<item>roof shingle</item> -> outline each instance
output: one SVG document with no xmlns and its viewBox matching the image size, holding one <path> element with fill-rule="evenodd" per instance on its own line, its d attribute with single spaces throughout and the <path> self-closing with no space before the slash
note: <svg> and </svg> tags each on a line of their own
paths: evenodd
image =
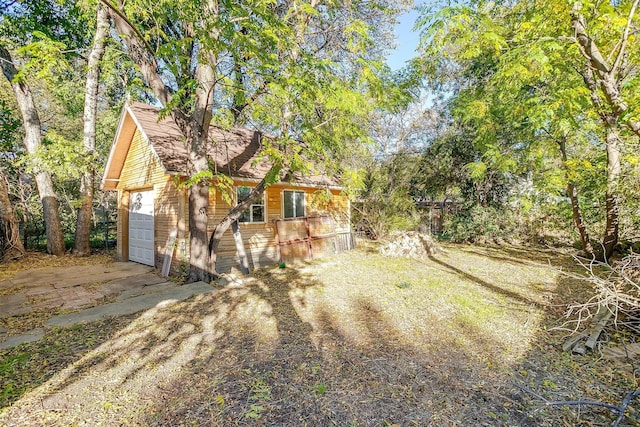
<svg viewBox="0 0 640 427">
<path fill-rule="evenodd" d="M 260 159 L 259 155 L 262 148 L 261 133 L 253 130 L 237 128 L 226 130 L 213 125 L 209 129 L 209 135 L 211 143 L 208 148 L 208 154 L 214 162 L 216 171 L 235 178 L 255 180 L 261 180 L 271 168 L 267 158 Z M 135 102 L 128 107 L 154 150 L 167 173 L 182 175 L 187 171 L 188 147 L 185 138 L 173 120 L 169 116 L 159 121 L 158 117 L 159 109 L 149 105 Z M 297 177 L 293 181 L 302 184 L 307 184 L 315 186 L 337 186 L 336 182 L 324 175 Z"/>
</svg>

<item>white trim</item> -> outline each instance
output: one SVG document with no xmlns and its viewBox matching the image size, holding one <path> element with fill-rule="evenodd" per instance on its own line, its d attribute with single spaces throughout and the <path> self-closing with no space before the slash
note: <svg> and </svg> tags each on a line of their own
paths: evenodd
<svg viewBox="0 0 640 427">
<path fill-rule="evenodd" d="M 250 212 L 251 219 L 253 219 L 251 209 L 254 205 L 263 207 L 263 221 L 239 221 L 238 219 L 238 224 L 267 224 L 267 203 L 268 199 L 267 196 L 266 191 L 263 191 L 262 197 L 262 201 L 263 201 L 262 205 L 255 204 L 251 204 L 247 210 Z M 238 196 L 237 192 L 238 188 L 247 188 L 252 189 L 256 187 L 251 187 L 244 185 L 234 185 L 234 192 L 235 204 L 238 205 Z"/>
<path fill-rule="evenodd" d="M 298 218 L 302 218 L 306 216 L 307 212 L 307 192 L 300 190 L 282 189 L 281 194 L 281 214 L 283 219 Z M 286 217 L 285 214 L 284 202 L 285 200 L 284 193 L 287 192 L 292 192 L 303 193 L 304 197 L 303 198 L 303 207 L 304 211 L 302 216 Z M 293 206 L 294 208 L 294 212 L 295 210 L 295 202 Z"/>
<path fill-rule="evenodd" d="M 101 182 L 101 189 L 103 189 L 106 181 L 106 175 L 110 168 L 111 164 L 116 148 L 117 144 L 122 128 L 125 118 L 127 109 L 123 108 L 121 112 L 117 128 L 115 133 L 110 151 L 104 171 L 103 176 Z M 126 107 L 126 100 L 125 105 Z"/>
</svg>

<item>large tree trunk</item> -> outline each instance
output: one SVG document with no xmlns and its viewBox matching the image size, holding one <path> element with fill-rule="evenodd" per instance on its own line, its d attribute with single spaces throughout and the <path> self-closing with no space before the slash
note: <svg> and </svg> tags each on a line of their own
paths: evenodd
<svg viewBox="0 0 640 427">
<path fill-rule="evenodd" d="M 208 249 L 208 235 L 207 231 L 209 202 L 208 204 L 209 186 L 207 181 L 196 183 L 189 188 L 189 221 L 190 243 L 190 266 L 188 278 L 187 282 L 203 281 L 208 282 L 211 280 L 213 267 L 210 266 L 210 261 Z"/>
<path fill-rule="evenodd" d="M 3 173 L 0 170 L 0 259 L 4 261 L 18 258 L 24 255 L 25 251 L 19 232 L 19 224 L 8 193 L 8 187 Z"/>
<path fill-rule="evenodd" d="M 189 282 L 198 281 L 210 282 L 215 276 L 215 266 L 210 264 L 210 254 L 208 250 L 208 235 L 207 231 L 209 215 L 209 194 L 210 174 L 207 150 L 209 136 L 209 128 L 211 121 L 211 102 L 212 92 L 209 88 L 214 79 L 214 72 L 211 66 L 204 64 L 198 64 L 195 72 L 197 81 L 201 82 L 195 92 L 196 103 L 190 116 L 185 120 L 181 115 L 173 114 L 174 119 L 185 135 L 190 145 L 188 166 L 187 171 L 191 178 L 204 175 L 189 188 L 190 263 Z"/>
<path fill-rule="evenodd" d="M 601 247 L 596 252 L 597 260 L 606 261 L 612 254 L 619 241 L 619 221 L 618 188 L 621 171 L 620 137 L 618 132 L 619 110 L 613 106 L 609 103 L 609 107 L 614 107 L 611 112 L 606 112 L 605 103 L 599 93 L 596 78 L 596 74 L 592 68 L 593 64 L 587 64 L 581 74 L 586 85 L 589 89 L 591 99 L 599 115 L 606 133 L 607 175 L 606 180 L 607 188 L 605 213 L 606 219 L 605 231 Z M 596 70 L 601 77 L 604 72 Z"/>
<path fill-rule="evenodd" d="M 558 142 L 563 162 L 563 166 L 565 177 L 567 181 L 567 192 L 571 203 L 573 219 L 581 239 L 583 249 L 587 255 L 593 256 L 594 252 L 586 225 L 583 218 L 577 194 L 577 190 L 574 184 L 570 179 L 569 172 L 567 168 L 567 161 L 568 159 L 566 151 L 566 135 L 564 135 Z"/>
<path fill-rule="evenodd" d="M 0 45 L 0 64 L 4 74 L 12 87 L 22 115 L 25 134 L 23 142 L 28 153 L 34 156 L 42 140 L 40 119 L 29 86 L 25 83 L 16 79 L 17 71 L 8 52 L 4 46 Z M 61 255 L 65 254 L 65 249 L 59 213 L 59 205 L 57 196 L 54 190 L 53 183 L 48 172 L 34 168 L 35 179 L 42 204 L 47 238 L 47 252 L 56 255 Z"/>
<path fill-rule="evenodd" d="M 207 155 L 208 132 L 211 119 L 211 104 L 213 97 L 212 85 L 215 80 L 215 71 L 212 64 L 216 64 L 215 59 L 209 58 L 209 63 L 200 60 L 195 66 L 194 79 L 199 83 L 193 92 L 189 90 L 183 94 L 184 100 L 195 100 L 193 105 L 177 105 L 171 108 L 171 116 L 184 136 L 189 148 L 189 159 L 186 172 L 194 182 L 189 189 L 190 270 L 187 280 L 191 282 L 196 281 L 210 281 L 215 274 L 214 267 L 210 262 L 207 230 L 209 211 L 209 182 L 210 176 Z M 142 35 L 121 11 L 108 2 L 103 2 L 109 9 L 109 14 L 127 47 L 131 58 L 138 66 L 148 85 L 163 106 L 169 105 L 172 99 L 171 91 L 163 81 L 153 51 Z M 185 26 L 184 31 L 189 34 L 193 30 Z M 192 54 L 196 46 L 192 45 L 189 50 Z M 217 10 L 208 10 L 208 13 L 216 14 Z"/>
<path fill-rule="evenodd" d="M 606 141 L 607 161 L 607 183 L 606 206 L 606 222 L 605 231 L 602 244 L 604 252 L 603 256 L 606 261 L 613 253 L 619 241 L 619 223 L 618 188 L 619 180 L 621 173 L 621 157 L 619 148 L 620 138 L 617 130 L 615 117 L 610 117 L 607 129 Z"/>
<path fill-rule="evenodd" d="M 91 222 L 93 211 L 94 179 L 94 168 L 92 160 L 96 143 L 96 126 L 97 106 L 100 72 L 100 63 L 104 53 L 109 26 L 107 10 L 102 4 L 98 2 L 96 20 L 96 32 L 94 37 L 93 48 L 88 58 L 83 120 L 84 126 L 84 134 L 83 139 L 85 152 L 88 157 L 87 170 L 82 174 L 80 189 L 82 201 L 78 212 L 74 246 L 74 254 L 84 256 L 90 254 L 90 238 Z"/>
</svg>

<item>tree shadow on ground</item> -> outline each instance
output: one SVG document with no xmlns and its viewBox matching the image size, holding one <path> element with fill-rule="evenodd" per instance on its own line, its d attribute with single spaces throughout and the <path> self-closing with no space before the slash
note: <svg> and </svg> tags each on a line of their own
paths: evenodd
<svg viewBox="0 0 640 427">
<path fill-rule="evenodd" d="M 497 247 L 489 246 L 480 246 L 470 245 L 461 249 L 465 252 L 492 259 L 497 261 L 526 266 L 534 264 L 543 266 L 553 264 L 555 260 L 560 259 L 559 252 L 548 249 L 534 248 L 527 248 L 511 246 L 501 246 Z"/>
<path fill-rule="evenodd" d="M 470 313 L 449 312 L 448 318 L 425 312 L 419 319 L 403 318 L 402 305 L 414 307 L 414 291 L 429 296 L 430 290 L 417 282 L 404 290 L 385 282 L 349 292 L 353 277 L 365 280 L 348 259 L 342 263 L 344 283 L 329 282 L 340 261 L 313 270 L 315 264 L 304 264 L 294 268 L 257 270 L 242 286 L 225 288 L 179 303 L 164 303 L 140 316 L 106 343 L 61 371 L 44 386 L 24 397 L 0 419 L 10 425 L 38 425 L 45 419 L 57 424 L 154 425 L 384 425 L 495 425 L 516 423 L 530 408 L 527 398 L 512 386 L 514 361 L 505 356 L 511 343 L 496 336 Z M 530 298 L 509 292 L 440 259 L 434 264 L 463 280 L 480 285 L 484 290 L 528 305 Z M 516 364 L 544 379 L 544 367 L 525 367 L 529 357 L 541 357 L 532 349 Z M 543 346 L 546 333 L 539 335 L 534 343 Z M 371 275 L 380 274 L 372 260 Z M 559 278 L 558 286 L 567 285 Z"/>
<path fill-rule="evenodd" d="M 546 401 L 565 402 L 573 401 L 596 402 L 619 405 L 628 393 L 638 387 L 633 374 L 603 358 L 599 347 L 582 355 L 562 351 L 562 344 L 577 326 L 566 315 L 567 306 L 581 302 L 585 302 L 593 296 L 595 291 L 590 283 L 572 276 L 559 275 L 556 281 L 556 291 L 531 342 L 530 349 L 514 367 L 509 374 L 509 380 L 500 386 L 501 391 L 514 404 L 501 409 L 503 414 L 509 414 L 511 419 L 523 426 L 550 427 L 560 425 L 591 426 L 611 426 L 618 414 L 601 407 L 589 405 L 547 405 Z M 632 403 L 627 413 L 631 417 L 624 420 L 620 425 L 637 425 L 633 420 L 638 418 L 637 404 Z M 584 324 L 577 329 L 584 328 Z"/>
<path fill-rule="evenodd" d="M 528 305 L 535 304 L 540 304 L 544 305 L 544 302 L 532 299 L 527 296 L 502 287 L 497 286 L 476 276 L 462 270 L 451 264 L 446 262 L 443 260 L 433 256 L 429 256 L 430 261 L 435 263 L 463 278 L 473 282 L 497 294 Z"/>
</svg>

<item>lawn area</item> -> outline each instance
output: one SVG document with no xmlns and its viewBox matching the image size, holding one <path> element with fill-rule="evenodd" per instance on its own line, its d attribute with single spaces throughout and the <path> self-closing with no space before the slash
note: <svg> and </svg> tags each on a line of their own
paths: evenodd
<svg viewBox="0 0 640 427">
<path fill-rule="evenodd" d="M 633 374 L 600 358 L 598 352 L 581 357 L 563 353 L 560 348 L 565 332 L 548 330 L 561 324 L 564 306 L 589 294 L 588 285 L 562 275 L 559 270 L 572 268 L 571 258 L 551 251 L 450 245 L 445 252 L 424 260 L 385 257 L 373 251 L 357 250 L 324 260 L 279 268 L 258 269 L 241 286 L 229 287 L 179 303 L 167 302 L 141 315 L 66 329 L 49 330 L 43 341 L 0 352 L 0 379 L 4 394 L 0 425 L 225 425 L 335 426 L 560 425 L 609 425 L 617 418 L 603 408 L 546 407 L 527 389 L 551 400 L 596 400 L 617 405 L 635 386 Z"/>
</svg>

